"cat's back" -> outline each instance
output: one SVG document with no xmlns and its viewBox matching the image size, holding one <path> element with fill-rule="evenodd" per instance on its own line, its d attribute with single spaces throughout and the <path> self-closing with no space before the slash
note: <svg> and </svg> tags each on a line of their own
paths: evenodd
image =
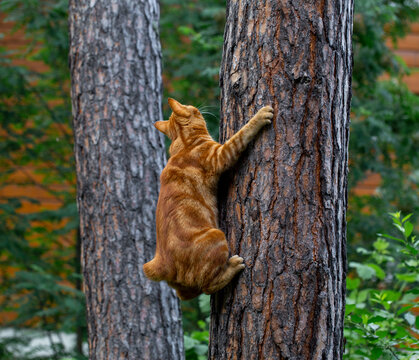
<svg viewBox="0 0 419 360">
<path fill-rule="evenodd" d="M 206 141 L 206 142 L 191 149 L 187 149 L 180 152 L 170 158 L 166 166 L 163 170 L 160 177 L 161 187 L 178 184 L 185 187 L 194 186 L 202 184 L 204 186 L 212 186 L 215 179 L 215 173 L 211 169 L 211 157 L 216 150 L 220 145 L 213 141 Z"/>
<path fill-rule="evenodd" d="M 180 229 L 209 227 L 214 226 L 217 220 L 216 191 L 218 178 L 208 168 L 205 164 L 205 158 L 211 150 L 212 144 L 208 144 L 208 146 L 202 147 L 194 152 L 180 152 L 170 158 L 160 177 L 161 184 L 157 210 L 158 237 L 166 237 L 170 234 L 178 233 Z M 186 237 L 182 229 L 182 238 Z"/>
</svg>

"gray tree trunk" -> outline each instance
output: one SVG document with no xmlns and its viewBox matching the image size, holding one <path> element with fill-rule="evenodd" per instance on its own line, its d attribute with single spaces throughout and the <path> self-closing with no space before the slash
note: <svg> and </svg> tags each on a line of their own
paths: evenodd
<svg viewBox="0 0 419 360">
<path fill-rule="evenodd" d="M 232 255 L 237 253 L 245 259 L 246 268 L 236 281 L 212 297 L 209 359 L 324 359 L 337 360 L 342 358 L 345 295 L 347 178 L 349 122 L 351 91 L 352 54 L 351 45 L 353 0 L 326 0 L 315 2 L 285 0 L 281 1 L 228 0 L 227 5 L 227 20 L 220 80 L 222 94 L 220 138 L 223 142 L 239 129 L 261 106 L 270 105 L 276 110 L 274 120 L 250 146 L 234 170 L 226 175 L 220 186 L 220 226 L 226 233 Z"/>
<path fill-rule="evenodd" d="M 78 203 L 81 224 L 82 260 L 87 309 L 90 359 L 183 359 L 183 340 L 179 302 L 173 291 L 164 283 L 153 283 L 146 279 L 142 271 L 142 265 L 153 257 L 155 242 L 155 211 L 159 188 L 159 175 L 165 163 L 165 151 L 163 138 L 153 126 L 153 122 L 162 118 L 161 107 L 161 53 L 158 32 L 159 10 L 157 0 L 98 0 L 84 1 L 70 0 L 70 30 L 71 42 L 70 59 L 72 82 L 73 118 L 78 186 Z"/>
</svg>

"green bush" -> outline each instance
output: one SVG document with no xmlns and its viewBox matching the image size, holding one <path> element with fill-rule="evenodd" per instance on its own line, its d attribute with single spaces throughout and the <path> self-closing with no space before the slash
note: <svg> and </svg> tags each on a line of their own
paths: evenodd
<svg viewBox="0 0 419 360">
<path fill-rule="evenodd" d="M 361 262 L 350 262 L 349 267 L 355 270 L 347 277 L 347 290 L 345 331 L 346 347 L 344 358 L 352 360 L 397 359 L 413 359 L 414 355 L 419 356 L 419 317 L 414 315 L 411 311 L 414 306 L 418 307 L 419 287 L 419 242 L 413 234 L 413 225 L 409 220 L 411 214 L 404 217 L 398 212 L 390 214 L 399 235 L 379 234 L 371 250 L 360 247 L 356 251 L 366 259 Z"/>
<path fill-rule="evenodd" d="M 204 318 L 204 320 L 197 320 L 198 329 L 190 330 L 184 326 L 184 334 L 185 354 L 186 360 L 206 360 L 208 352 L 209 334 L 210 310 L 210 296 L 203 294 L 198 298 L 199 316 L 200 318 Z"/>
</svg>

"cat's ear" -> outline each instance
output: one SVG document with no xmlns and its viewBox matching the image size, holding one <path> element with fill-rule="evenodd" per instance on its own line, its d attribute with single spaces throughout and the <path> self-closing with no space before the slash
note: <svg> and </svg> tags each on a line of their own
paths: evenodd
<svg viewBox="0 0 419 360">
<path fill-rule="evenodd" d="M 169 98 L 168 101 L 169 105 L 174 113 L 182 117 L 188 118 L 191 116 L 191 112 L 187 109 L 187 107 L 181 104 L 177 101 L 171 98 Z"/>
<path fill-rule="evenodd" d="M 154 125 L 156 128 L 158 130 L 164 134 L 169 137 L 168 126 L 169 121 L 157 121 Z"/>
</svg>

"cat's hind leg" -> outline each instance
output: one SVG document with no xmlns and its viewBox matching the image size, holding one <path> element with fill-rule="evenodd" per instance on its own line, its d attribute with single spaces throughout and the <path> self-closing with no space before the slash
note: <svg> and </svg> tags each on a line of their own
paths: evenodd
<svg viewBox="0 0 419 360">
<path fill-rule="evenodd" d="M 196 286 L 201 289 L 206 294 L 214 293 L 227 285 L 238 272 L 244 269 L 243 259 L 236 255 L 229 259 L 228 245 L 224 234 L 220 229 L 212 228 L 194 239 L 194 244 L 193 265 L 190 272 L 183 277 L 186 284 L 192 287 Z"/>
<path fill-rule="evenodd" d="M 243 262 L 243 258 L 239 257 L 238 255 L 234 255 L 229 259 L 228 264 L 224 271 L 219 274 L 208 284 L 203 288 L 203 292 L 207 294 L 211 294 L 217 292 L 223 288 L 235 277 L 237 273 L 243 270 L 245 266 Z"/>
</svg>

